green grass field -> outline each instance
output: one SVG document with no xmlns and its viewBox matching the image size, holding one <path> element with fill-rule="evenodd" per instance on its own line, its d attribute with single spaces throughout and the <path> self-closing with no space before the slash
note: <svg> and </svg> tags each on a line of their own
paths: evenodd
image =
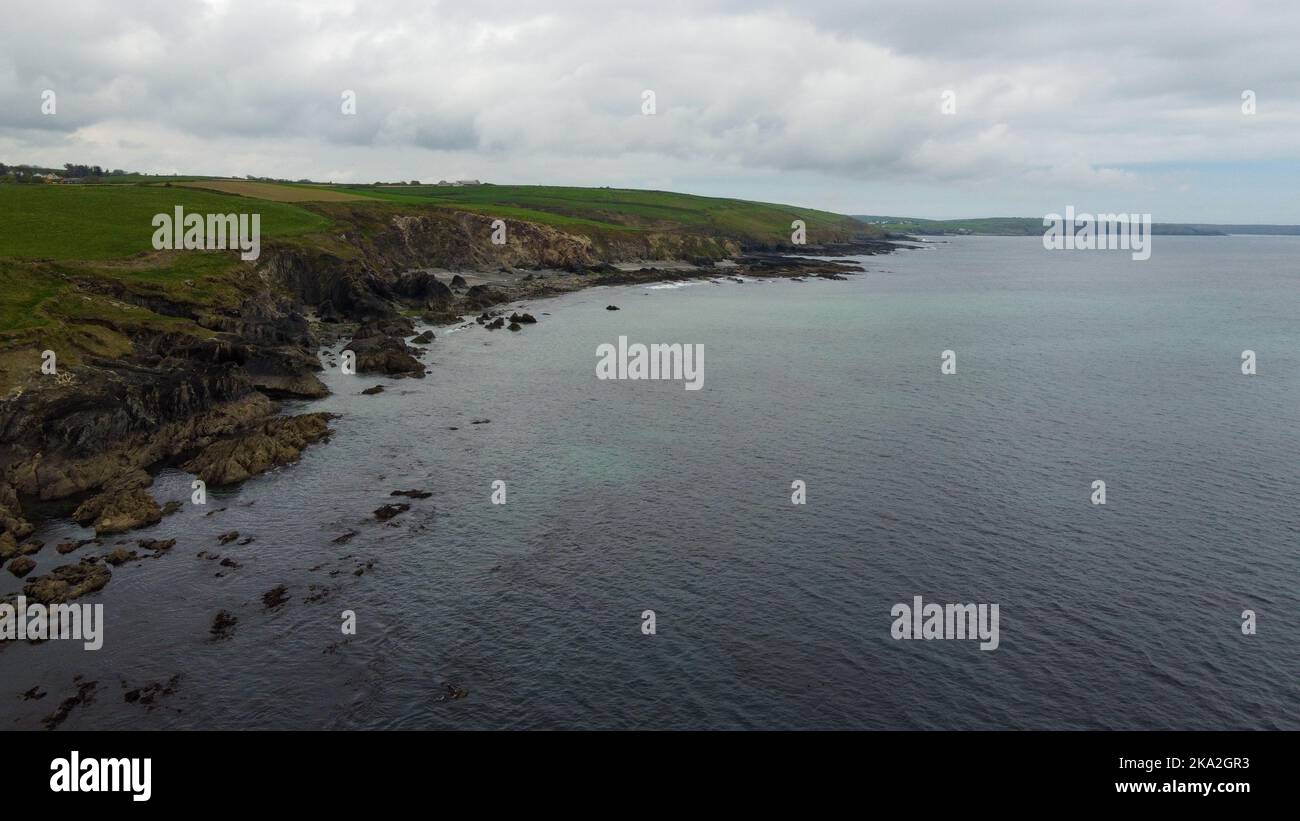
<svg viewBox="0 0 1300 821">
<path fill-rule="evenodd" d="M 863 230 L 849 218 L 820 210 L 723 198 L 704 197 L 670 192 L 624 189 L 539 186 L 483 185 L 457 187 L 425 186 L 338 186 L 360 194 L 397 203 L 424 203 L 493 216 L 530 220 L 562 228 L 616 231 L 694 231 L 727 238 L 778 241 L 789 238 L 792 219 L 804 219 L 810 233 L 823 229 L 842 231 Z"/>
<path fill-rule="evenodd" d="M 0 259 L 107 260 L 152 251 L 153 217 L 160 213 L 171 213 L 178 204 L 188 213 L 260 213 L 262 237 L 288 236 L 319 231 L 328 225 L 326 218 L 295 205 L 258 200 L 181 187 L 118 185 L 6 185 L 0 185 Z"/>
<path fill-rule="evenodd" d="M 726 243 L 760 245 L 789 242 L 792 220 L 804 220 L 811 243 L 882 233 L 845 215 L 781 205 L 654 191 L 603 188 L 491 185 L 461 187 L 287 184 L 191 177 L 206 188 L 164 184 L 156 176 L 105 184 L 52 185 L 0 184 L 0 349 L 59 343 L 71 350 L 108 353 L 127 345 L 124 327 L 164 325 L 189 332 L 206 333 L 188 321 L 178 322 L 103 296 L 108 289 L 82 287 L 86 280 L 109 279 L 142 296 L 154 295 L 207 310 L 231 309 L 241 301 L 240 281 L 249 272 L 234 252 L 153 252 L 154 215 L 182 206 L 187 213 L 260 213 L 263 240 L 276 237 L 345 255 L 361 253 L 358 245 L 339 240 L 338 233 L 361 234 L 383 228 L 395 215 L 447 210 L 535 222 L 591 238 L 597 249 L 624 238 L 672 238 L 667 253 L 715 257 L 726 252 Z"/>
</svg>

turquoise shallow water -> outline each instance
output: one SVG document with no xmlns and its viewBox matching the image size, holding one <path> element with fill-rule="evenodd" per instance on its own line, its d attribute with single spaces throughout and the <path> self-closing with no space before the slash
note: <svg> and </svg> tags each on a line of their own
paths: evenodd
<svg viewBox="0 0 1300 821">
<path fill-rule="evenodd" d="M 332 443 L 311 449 L 301 462 L 183 511 L 140 536 L 178 538 L 171 555 L 118 568 L 102 595 L 108 624 L 104 650 L 92 654 L 59 642 L 0 650 L 0 726 L 33 727 L 73 690 L 74 674 L 99 682 L 93 702 L 73 710 L 64 727 L 1300 728 L 1300 532 L 1294 504 L 1300 477 L 1295 434 L 1300 417 L 1300 238 L 1158 238 L 1149 262 L 1105 252 L 1045 252 L 1035 238 L 962 238 L 865 262 L 868 273 L 849 280 L 596 289 L 529 305 L 541 321 L 519 333 L 439 330 L 426 380 L 401 382 L 326 374 L 334 396 L 291 408 L 340 412 Z M 595 348 L 623 333 L 633 341 L 704 344 L 704 389 L 686 392 L 678 382 L 597 381 Z M 1000 649 L 988 653 L 968 641 L 893 641 L 890 608 L 919 594 L 927 601 L 999 603 Z M 432 491 L 386 526 L 369 515 L 394 489 Z M 181 673 L 179 686 L 153 706 L 124 703 L 124 690 Z M 154 485 L 160 499 L 187 498 L 189 476 L 169 470 Z M 240 619 L 230 641 L 209 642 L 208 627 L 219 608 Z M 291 601 L 267 612 L 260 596 L 283 582 Z M 40 534 L 50 544 L 82 532 L 59 522 Z M 256 541 L 219 547 L 215 536 L 233 528 Z M 1240 352 L 1257 351 L 1259 375 L 1240 374 Z M 341 610 L 357 612 L 358 635 L 340 635 Z M 790 482 L 807 481 L 808 505 L 790 504 Z M 1240 612 L 1256 610 L 1259 634 L 1241 635 Z M 1107 481 L 1107 505 L 1088 503 L 1093 480 Z M 942 350 L 957 351 L 957 374 L 940 375 Z M 195 556 L 202 549 L 236 559 L 237 570 Z M 507 505 L 491 505 L 491 481 L 507 482 Z M 640 633 L 642 610 L 656 611 L 657 635 Z M 35 684 L 51 694 L 38 702 L 15 698 Z M 469 695 L 440 702 L 448 682 Z M 371 398 L 357 393 L 378 381 L 388 390 Z M 56 562 L 47 546 L 37 572 Z M 19 586 L 5 573 L 0 593 Z"/>
</svg>

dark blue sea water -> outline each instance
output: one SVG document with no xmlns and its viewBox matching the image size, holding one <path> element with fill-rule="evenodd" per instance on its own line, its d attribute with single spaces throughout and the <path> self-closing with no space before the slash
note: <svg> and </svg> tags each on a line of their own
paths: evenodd
<svg viewBox="0 0 1300 821">
<path fill-rule="evenodd" d="M 519 333 L 438 329 L 424 381 L 326 375 L 334 396 L 289 409 L 339 412 L 332 443 L 311 448 L 301 462 L 185 509 L 140 536 L 178 538 L 171 554 L 120 567 L 100 595 L 107 621 L 104 650 L 57 642 L 0 649 L 0 727 L 37 727 L 82 680 L 98 681 L 92 701 L 72 710 L 62 727 L 505 728 L 1300 728 L 1300 448 L 1300 237 L 1156 238 L 1152 259 L 1137 263 L 1121 252 L 1046 252 L 1035 238 L 960 238 L 864 262 L 869 272 L 848 281 L 701 283 L 679 288 L 607 287 L 528 305 L 541 321 Z M 971 641 L 894 641 L 890 608 L 919 594 L 928 602 L 998 603 L 1001 646 L 990 653 Z M 622 334 L 634 342 L 703 343 L 705 386 L 595 379 L 596 348 Z M 370 515 L 395 489 L 432 491 L 386 525 Z M 51 545 L 86 532 L 65 522 L 45 527 L 37 573 L 63 562 Z M 124 691 L 182 674 L 174 693 L 148 705 L 124 702 Z M 160 500 L 188 498 L 190 476 L 168 470 L 153 487 Z M 230 640 L 211 642 L 208 627 L 221 608 L 239 618 Z M 291 601 L 269 612 L 260 597 L 284 583 Z M 1242 350 L 1257 351 L 1258 375 L 1240 373 Z M 792 480 L 807 481 L 808 504 L 791 505 Z M 216 544 L 229 529 L 256 539 L 246 546 Z M 356 611 L 358 635 L 341 635 L 342 610 Z M 237 560 L 238 570 L 195 556 L 205 549 Z M 940 374 L 942 350 L 957 352 L 957 374 Z M 1107 505 L 1090 504 L 1092 481 L 1107 482 Z M 1244 609 L 1257 612 L 1258 635 L 1241 633 Z M 492 481 L 506 481 L 507 504 L 491 504 Z M 643 636 L 641 613 L 655 610 L 657 634 Z M 38 701 L 17 698 L 35 684 L 49 694 Z M 20 586 L 5 573 L 0 594 Z M 379 381 L 386 393 L 357 395 Z"/>
</svg>

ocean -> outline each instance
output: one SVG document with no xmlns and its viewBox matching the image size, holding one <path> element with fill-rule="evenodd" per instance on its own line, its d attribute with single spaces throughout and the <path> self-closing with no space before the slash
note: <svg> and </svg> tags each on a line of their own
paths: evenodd
<svg viewBox="0 0 1300 821">
<path fill-rule="evenodd" d="M 324 374 L 333 396 L 286 409 L 340 413 L 331 442 L 309 448 L 300 462 L 189 505 L 190 475 L 165 469 L 151 489 L 159 500 L 187 500 L 180 512 L 130 538 L 177 538 L 170 553 L 114 568 L 110 585 L 83 601 L 104 603 L 104 649 L 92 652 L 69 640 L 0 648 L 0 727 L 35 728 L 89 681 L 88 698 L 67 711 L 62 728 L 1300 729 L 1300 525 L 1295 498 L 1300 487 L 1300 237 L 1154 237 L 1151 259 L 1137 263 L 1124 252 L 1044 250 L 1038 238 L 953 237 L 887 256 L 861 257 L 867 272 L 843 281 L 703 281 L 683 286 L 602 287 L 526 304 L 540 322 L 519 332 L 437 328 L 423 381 Z M 598 380 L 597 348 L 622 336 L 631 342 L 703 345 L 702 388 L 688 391 L 681 380 Z M 999 642 L 894 639 L 894 606 L 924 602 L 998 604 Z M 114 545 L 57 556 L 53 544 L 94 534 L 64 520 L 44 525 L 36 573 Z M 228 639 L 214 639 L 208 629 L 221 609 L 238 619 Z M 371 512 L 396 501 L 412 507 L 385 523 Z M 284 584 L 288 602 L 267 607 L 263 594 Z M 1242 351 L 1256 352 L 1257 374 L 1242 374 Z M 955 374 L 940 373 L 943 351 L 955 353 Z M 342 634 L 343 611 L 355 614 L 356 635 Z M 793 482 L 806 484 L 806 504 L 792 504 Z M 1094 481 L 1105 481 L 1106 504 L 1093 504 Z M 1255 612 L 1256 633 L 1242 633 L 1245 610 Z M 409 488 L 432 493 L 424 499 L 389 496 Z M 22 587 L 5 572 L 0 595 Z"/>
</svg>

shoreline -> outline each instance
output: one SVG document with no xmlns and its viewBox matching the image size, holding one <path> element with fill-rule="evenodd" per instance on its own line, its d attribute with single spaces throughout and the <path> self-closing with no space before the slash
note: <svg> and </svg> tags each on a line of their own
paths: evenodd
<svg viewBox="0 0 1300 821">
<path fill-rule="evenodd" d="M 356 353 L 356 374 L 416 379 L 434 373 L 419 357 L 436 344 L 436 333 L 478 325 L 507 333 L 521 330 L 527 314 L 508 317 L 508 305 L 561 296 L 594 287 L 733 279 L 844 279 L 865 269 L 837 258 L 883 254 L 911 246 L 880 239 L 800 249 L 805 256 L 760 251 L 721 261 L 654 260 L 607 263 L 583 271 L 506 269 L 468 272 L 416 268 L 399 271 L 389 280 L 369 281 L 370 293 L 348 294 L 351 317 L 330 316 L 320 305 L 336 307 L 335 293 L 299 291 L 300 298 L 266 305 L 267 291 L 248 298 L 238 316 L 216 318 L 216 339 L 176 351 L 176 335 L 142 336 L 145 358 L 95 359 L 42 389 L 10 395 L 0 405 L 0 434 L 20 442 L 4 459 L 10 482 L 0 484 L 0 565 L 20 579 L 27 598 L 49 603 L 73 601 L 108 585 L 113 567 L 125 560 L 132 542 L 162 555 L 150 539 L 134 539 L 133 532 L 155 525 L 178 509 L 178 501 L 160 505 L 148 489 L 161 469 L 176 468 L 199 477 L 208 491 L 235 487 L 247 479 L 296 462 L 308 446 L 329 441 L 331 414 L 285 410 L 287 400 L 318 400 L 331 394 L 316 374 L 336 365 L 330 349 L 346 347 Z M 37 529 L 68 518 L 95 532 L 74 544 L 46 545 L 35 536 Z M 88 545 L 107 548 L 111 540 L 119 546 L 103 556 L 84 556 L 75 563 L 59 564 L 62 557 Z M 274 272 L 283 262 L 273 255 L 258 272 Z M 100 399 L 108 407 L 87 410 Z M 376 306 L 376 295 L 391 298 Z"/>
</svg>

